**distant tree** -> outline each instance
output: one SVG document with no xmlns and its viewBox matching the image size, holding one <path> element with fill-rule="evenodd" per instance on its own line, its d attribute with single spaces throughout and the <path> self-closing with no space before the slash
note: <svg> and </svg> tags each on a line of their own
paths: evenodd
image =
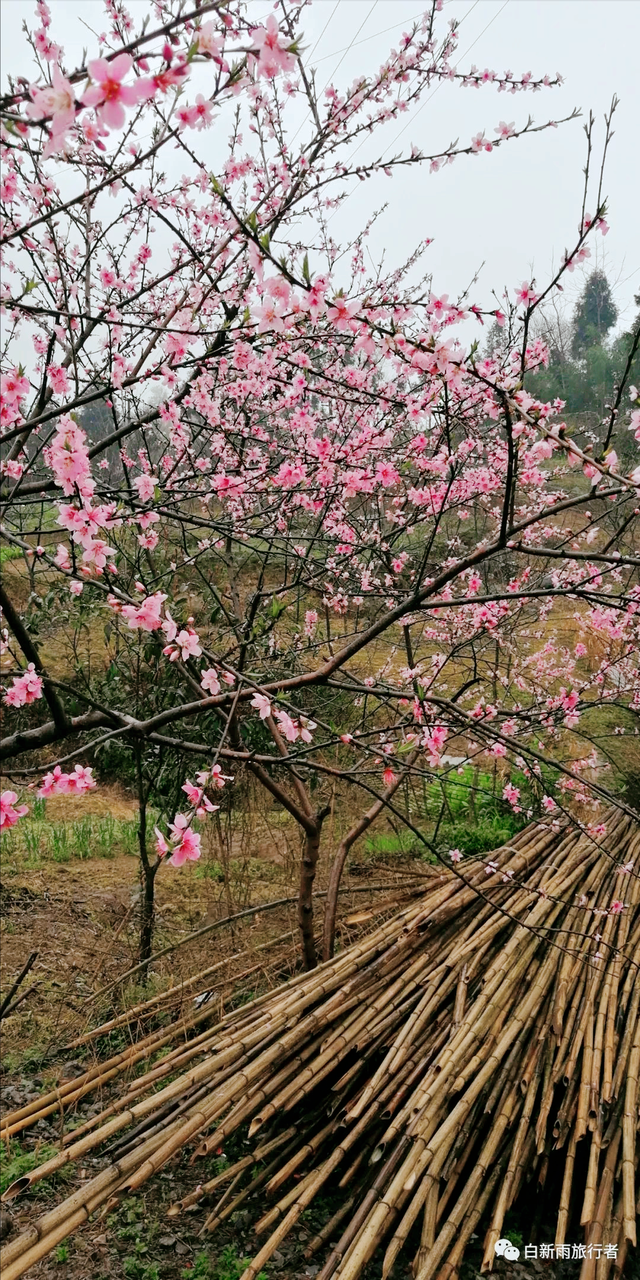
<svg viewBox="0 0 640 1280">
<path fill-rule="evenodd" d="M 586 282 L 584 290 L 577 304 L 573 319 L 572 355 L 577 358 L 582 357 L 589 348 L 602 344 L 607 334 L 616 322 L 618 314 L 609 283 L 604 273 L 596 270 L 590 276 Z"/>
</svg>

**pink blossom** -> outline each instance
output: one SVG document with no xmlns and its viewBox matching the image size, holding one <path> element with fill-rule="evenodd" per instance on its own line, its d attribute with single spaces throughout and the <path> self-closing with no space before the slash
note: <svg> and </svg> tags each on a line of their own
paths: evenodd
<svg viewBox="0 0 640 1280">
<path fill-rule="evenodd" d="M 625 904 L 619 900 L 615 900 L 611 905 L 609 909 L 609 914 L 616 915 L 614 914 L 619 914 L 624 910 Z"/>
<path fill-rule="evenodd" d="M 82 794 L 88 790 L 94 789 L 97 785 L 92 775 L 92 768 L 76 765 L 74 771 L 68 775 L 67 788 L 67 792 L 71 794 Z"/>
<path fill-rule="evenodd" d="M 505 785 L 502 793 L 503 797 L 512 807 L 515 811 L 519 811 L 520 806 L 518 804 L 520 796 L 520 790 L 514 786 L 510 782 Z"/>
<path fill-rule="evenodd" d="M 202 651 L 199 641 L 199 636 L 194 632 L 192 628 L 188 627 L 179 631 L 175 638 L 175 643 L 165 647 L 163 654 L 169 657 L 171 661 L 175 661 L 180 657 L 186 662 L 190 656 L 196 657 L 201 655 Z"/>
<path fill-rule="evenodd" d="M 190 825 L 189 820 L 184 814 L 176 814 L 173 823 L 169 824 L 169 835 L 172 847 L 172 855 L 169 860 L 173 866 L 178 867 L 188 860 L 197 860 L 201 855 L 201 837 L 194 832 Z M 157 841 L 156 847 L 160 856 L 167 852 L 169 846 L 156 828 Z"/>
<path fill-rule="evenodd" d="M 47 370 L 47 377 L 55 395 L 67 395 L 69 391 L 69 384 L 66 370 L 61 366 L 51 364 Z"/>
<path fill-rule="evenodd" d="M 393 465 L 387 462 L 377 463 L 376 472 L 376 477 L 384 487 L 389 487 L 399 482 L 400 478 L 399 474 Z"/>
<path fill-rule="evenodd" d="M 203 54 L 207 54 L 212 57 L 218 59 L 221 53 L 223 42 L 222 37 L 217 33 L 213 22 L 210 21 L 203 24 L 196 33 L 196 39 L 198 47 L 198 51 Z"/>
<path fill-rule="evenodd" d="M 165 594 L 159 592 L 144 599 L 139 606 L 129 605 L 122 606 L 121 613 L 127 620 L 129 627 L 133 629 L 139 628 L 152 632 L 160 628 L 162 624 L 161 614 L 163 602 L 167 598 Z"/>
<path fill-rule="evenodd" d="M 206 813 L 215 812 L 220 806 L 214 806 L 208 799 L 204 793 L 203 787 L 198 787 L 188 780 L 183 784 L 182 789 L 186 794 L 198 817 L 203 817 Z"/>
<path fill-rule="evenodd" d="M 516 302 L 521 305 L 528 306 L 533 305 L 537 299 L 537 295 L 533 289 L 532 284 L 525 281 L 515 292 Z"/>
<path fill-rule="evenodd" d="M 275 15 L 270 14 L 264 27 L 254 28 L 251 33 L 252 40 L 258 53 L 258 74 L 272 79 L 280 72 L 288 72 L 293 70 L 296 64 L 294 55 L 287 51 L 286 45 L 282 39 Z"/>
<path fill-rule="evenodd" d="M 313 730 L 317 727 L 316 723 L 311 720 L 304 717 L 301 717 L 299 725 L 299 732 L 301 740 L 307 743 L 311 743 Z"/>
<path fill-rule="evenodd" d="M 18 178 L 16 172 L 12 170 L 8 170 L 3 176 L 0 185 L 0 199 L 6 203 L 12 203 L 18 192 Z"/>
<path fill-rule="evenodd" d="M 96 787 L 96 783 L 92 775 L 92 769 L 77 765 L 72 773 L 64 773 L 59 765 L 44 776 L 37 794 L 41 797 L 46 797 L 63 794 L 82 794 Z"/>
<path fill-rule="evenodd" d="M 30 663 L 23 675 L 14 678 L 11 688 L 6 691 L 3 701 L 8 705 L 18 707 L 31 704 L 42 697 L 43 681 L 36 673 L 34 664 Z"/>
<path fill-rule="evenodd" d="M 11 790 L 6 790 L 0 794 L 0 828 L 9 828 L 17 824 L 20 818 L 25 816 L 28 812 L 28 805 L 16 806 L 17 794 Z"/>
<path fill-rule="evenodd" d="M 68 547 L 63 544 L 58 544 L 56 555 L 54 559 L 55 564 L 63 570 L 69 570 L 71 567 L 70 555 Z"/>
<path fill-rule="evenodd" d="M 84 584 L 79 581 L 74 579 L 70 582 L 69 586 L 69 590 L 71 594 L 77 597 L 82 593 L 84 588 Z"/>
<path fill-rule="evenodd" d="M 137 490 L 140 500 L 144 502 L 151 500 L 154 496 L 155 488 L 159 482 L 157 477 L 143 474 L 133 479 L 133 484 Z"/>
<path fill-rule="evenodd" d="M 13 479 L 19 479 L 23 473 L 24 468 L 23 463 L 16 459 L 8 459 L 7 461 L 3 461 L 1 465 L 2 473 Z"/>
<path fill-rule="evenodd" d="M 490 749 L 491 754 L 497 758 L 506 756 L 507 752 L 507 748 L 503 743 L 498 741 L 493 743 Z"/>
<path fill-rule="evenodd" d="M 278 727 L 280 731 L 287 740 L 292 743 L 296 741 L 299 735 L 299 731 L 297 726 L 290 716 L 284 711 L 280 710 L 276 710 L 275 715 L 278 723 Z"/>
<path fill-rule="evenodd" d="M 339 331 L 350 329 L 352 326 L 351 322 L 356 315 L 360 308 L 358 301 L 347 302 L 343 296 L 337 296 L 327 312 L 327 318 L 335 327 Z"/>
<path fill-rule="evenodd" d="M 227 781 L 231 781 L 233 780 L 232 776 L 223 774 L 220 764 L 214 764 L 210 772 L 210 784 L 218 789 L 222 789 Z"/>
<path fill-rule="evenodd" d="M 387 766 L 384 770 L 382 776 L 385 787 L 389 787 L 393 785 L 396 781 L 396 775 L 391 767 Z"/>
<path fill-rule="evenodd" d="M 461 851 L 458 848 L 450 850 L 448 855 L 453 862 L 456 863 L 460 862 L 463 856 Z"/>
<path fill-rule="evenodd" d="M 212 695 L 220 693 L 221 688 L 216 670 L 212 668 L 204 670 L 201 674 L 200 682 L 203 688 Z"/>
<path fill-rule="evenodd" d="M 1 375 L 0 384 L 2 399 L 8 403 L 18 402 L 24 399 L 29 390 L 29 382 L 27 378 L 21 374 L 19 369 L 16 367 L 8 373 Z"/>
<path fill-rule="evenodd" d="M 250 705 L 257 710 L 258 710 L 260 718 L 263 720 L 267 719 L 271 714 L 271 705 L 269 699 L 264 695 L 256 693 L 251 701 Z"/>
<path fill-rule="evenodd" d="M 135 106 L 146 97 L 151 96 L 153 89 L 151 81 L 139 81 L 135 84 L 126 86 L 121 83 L 133 65 L 133 59 L 127 53 L 121 53 L 111 60 L 97 59 L 89 62 L 88 68 L 92 83 L 82 94 L 82 102 L 86 105 L 95 108 L 99 124 L 111 129 L 121 129 L 125 122 L 124 106 Z"/>
<path fill-rule="evenodd" d="M 43 88 L 32 86 L 30 90 L 33 101 L 27 108 L 27 115 L 32 119 L 39 119 L 51 117 L 51 132 L 49 140 L 45 146 L 43 155 L 45 159 L 50 155 L 64 148 L 66 141 L 66 132 L 74 122 L 76 106 L 73 86 L 63 75 L 58 65 L 54 65 L 51 74 L 52 84 Z"/>
</svg>

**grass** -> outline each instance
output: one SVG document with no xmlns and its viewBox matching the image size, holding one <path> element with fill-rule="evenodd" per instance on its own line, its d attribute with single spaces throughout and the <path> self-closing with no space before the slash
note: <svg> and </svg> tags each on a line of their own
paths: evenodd
<svg viewBox="0 0 640 1280">
<path fill-rule="evenodd" d="M 137 856 L 137 820 L 116 819 L 111 815 L 90 815 L 71 821 L 48 820 L 46 816 L 46 801 L 36 797 L 31 815 L 2 836 L 5 865 L 15 860 L 27 869 L 34 868 L 47 861 L 66 863 L 74 859 L 82 860 L 97 857 L 109 859 L 121 855 Z"/>
<path fill-rule="evenodd" d="M 58 1153 L 55 1147 L 43 1145 L 30 1150 L 23 1150 L 18 1142 L 11 1142 L 8 1155 L 4 1145 L 0 1151 L 0 1195 L 2 1195 L 13 1182 L 27 1174 Z M 34 1185 L 34 1195 L 47 1195 L 52 1189 L 52 1181 L 44 1179 Z M 64 1169 L 54 1176 L 63 1178 L 71 1176 L 71 1170 Z"/>
<path fill-rule="evenodd" d="M 181 1271 L 182 1280 L 238 1280 L 250 1262 L 250 1258 L 239 1256 L 230 1244 L 223 1249 L 213 1263 L 206 1252 L 202 1252 L 197 1255 L 192 1266 L 187 1267 Z M 267 1280 L 267 1272 L 260 1272 L 255 1280 Z"/>
<path fill-rule="evenodd" d="M 0 547 L 0 567 L 10 561 L 21 557 L 23 553 L 19 548 L 12 546 L 4 545 Z"/>
<path fill-rule="evenodd" d="M 413 792 L 409 805 L 412 821 L 436 847 L 440 854 L 447 854 L 450 849 L 458 849 L 465 855 L 480 854 L 494 849 L 508 842 L 525 823 L 524 815 L 513 812 L 501 796 L 503 781 L 468 764 L 460 767 L 453 775 L 449 773 Z M 365 861 L 392 862 L 412 858 L 433 862 L 435 857 L 416 833 L 406 830 L 372 833 L 364 843 Z M 526 778 L 512 771 L 512 780 L 522 790 L 523 808 L 528 808 L 530 800 Z"/>
<path fill-rule="evenodd" d="M 369 859 L 381 862 L 389 860 L 396 861 L 411 858 L 418 857 L 428 860 L 432 858 L 428 848 L 413 832 L 403 830 L 398 833 L 394 832 L 388 833 L 383 832 L 375 833 L 368 837 L 365 844 L 365 855 Z"/>
<path fill-rule="evenodd" d="M 452 849 L 457 849 L 469 856 L 495 850 L 508 842 L 525 824 L 520 815 L 512 814 L 484 816 L 474 826 L 467 822 L 462 822 L 442 824 L 439 830 L 436 842 L 439 852 L 446 853 Z"/>
</svg>

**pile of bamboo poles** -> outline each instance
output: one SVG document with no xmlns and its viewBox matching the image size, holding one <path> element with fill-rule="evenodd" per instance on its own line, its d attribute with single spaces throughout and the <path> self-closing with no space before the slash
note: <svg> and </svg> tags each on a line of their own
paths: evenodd
<svg viewBox="0 0 640 1280">
<path fill-rule="evenodd" d="M 630 817 L 612 811 L 605 816 L 606 834 L 597 839 L 577 829 L 532 825 L 491 856 L 437 875 L 421 897 L 336 958 L 206 1026 L 216 1014 L 205 1006 L 175 1027 L 158 1030 L 123 1054 L 4 1119 L 0 1136 L 7 1137 L 62 1106 L 66 1111 L 87 1092 L 174 1041 L 169 1053 L 134 1081 L 102 1113 L 65 1136 L 60 1153 L 8 1189 L 7 1198 L 91 1151 L 110 1158 L 100 1172 L 7 1245 L 0 1256 L 3 1280 L 15 1280 L 97 1211 L 105 1212 L 187 1148 L 196 1167 L 238 1130 L 256 1142 L 247 1154 L 171 1206 L 173 1217 L 214 1199 L 202 1231 L 209 1234 L 243 1204 L 262 1213 L 255 1225 L 259 1248 L 241 1280 L 253 1280 L 322 1189 L 337 1194 L 336 1212 L 305 1250 L 323 1258 L 318 1280 L 354 1280 L 379 1249 L 384 1280 L 398 1257 L 412 1258 L 415 1280 L 456 1280 L 467 1244 L 481 1222 L 487 1224 L 483 1268 L 490 1269 L 507 1212 L 530 1185 L 543 1186 L 551 1168 L 559 1169 L 555 1245 L 574 1239 L 617 1245 L 617 1258 L 584 1258 L 580 1280 L 612 1280 L 621 1275 L 628 1246 L 636 1242 L 638 1083 L 640 1064 L 640 830 Z"/>
</svg>

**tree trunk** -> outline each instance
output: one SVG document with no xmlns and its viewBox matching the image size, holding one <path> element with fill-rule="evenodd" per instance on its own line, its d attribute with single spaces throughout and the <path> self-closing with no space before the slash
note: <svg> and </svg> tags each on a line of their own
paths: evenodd
<svg viewBox="0 0 640 1280">
<path fill-rule="evenodd" d="M 149 961 L 152 954 L 155 908 L 154 894 L 157 865 L 153 865 L 148 862 L 142 868 L 141 917 L 139 959 L 140 963 Z M 141 972 L 141 980 L 143 984 L 148 980 L 148 971 L 146 966 Z"/>
<path fill-rule="evenodd" d="M 147 847 L 147 793 L 144 786 L 142 770 L 141 753 L 137 751 L 137 769 L 139 812 L 138 836 L 141 874 L 140 931 L 139 960 L 141 964 L 148 961 L 152 954 L 155 913 L 155 878 L 160 862 L 159 858 L 153 863 L 149 858 Z M 146 962 L 141 972 L 141 983 L 145 985 L 149 977 Z"/>
<path fill-rule="evenodd" d="M 324 916 L 323 939 L 323 960 L 329 960 L 333 956 L 339 887 L 347 856 L 355 841 L 368 829 L 396 792 L 404 779 L 408 777 L 409 770 L 419 755 L 419 748 L 415 748 L 407 759 L 404 772 L 398 775 L 371 807 L 354 825 L 341 842 L 331 868 Z"/>
<path fill-rule="evenodd" d="M 313 889 L 319 852 L 323 817 L 318 817 L 314 833 L 306 833 L 301 866 L 298 902 L 298 921 L 301 937 L 304 966 L 307 971 L 316 967 L 317 961 L 314 933 L 313 906 Z"/>
</svg>

